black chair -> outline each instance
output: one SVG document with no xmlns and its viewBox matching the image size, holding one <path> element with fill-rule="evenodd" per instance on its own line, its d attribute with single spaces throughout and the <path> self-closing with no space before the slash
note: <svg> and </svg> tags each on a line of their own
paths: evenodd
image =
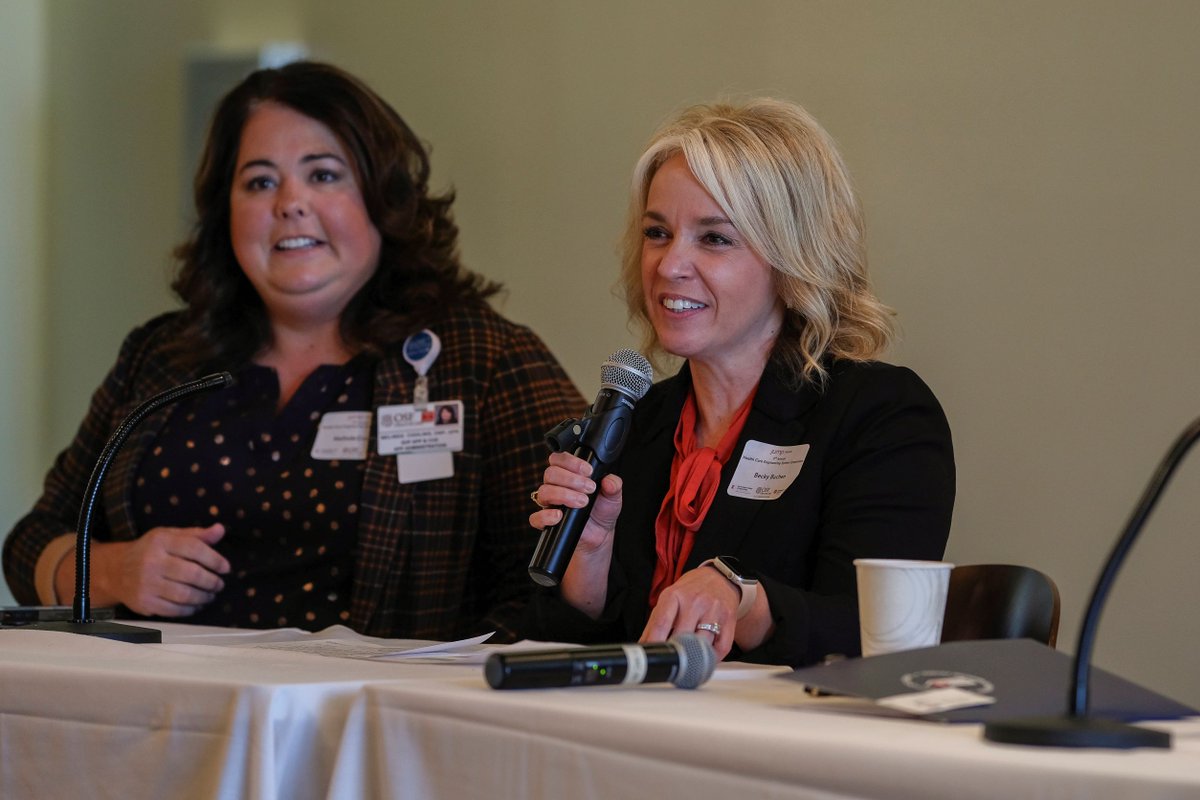
<svg viewBox="0 0 1200 800">
<path fill-rule="evenodd" d="M 951 571 L 942 634 L 942 642 L 984 639 L 1030 638 L 1053 647 L 1056 643 L 1060 612 L 1060 596 L 1055 582 L 1039 570 L 1023 566 L 1003 564 L 958 565 Z"/>
</svg>

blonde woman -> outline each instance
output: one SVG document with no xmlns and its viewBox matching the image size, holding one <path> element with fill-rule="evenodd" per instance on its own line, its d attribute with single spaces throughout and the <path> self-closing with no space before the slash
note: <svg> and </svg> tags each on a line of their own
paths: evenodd
<svg viewBox="0 0 1200 800">
<path fill-rule="evenodd" d="M 712 637 L 718 656 L 798 666 L 832 653 L 859 653 L 855 557 L 941 559 L 950 528 L 955 485 L 951 435 L 935 395 L 911 370 L 877 361 L 893 337 L 892 312 L 876 298 L 867 274 L 862 214 L 843 162 L 831 138 L 809 114 L 794 104 L 764 98 L 740 106 L 717 105 L 692 108 L 658 132 L 634 169 L 631 211 L 624 251 L 623 284 L 631 316 L 645 326 L 647 348 L 685 360 L 678 374 L 654 386 L 637 406 L 628 445 L 614 471 L 596 487 L 586 463 L 565 452 L 551 455 L 530 521 L 536 529 L 556 524 L 564 507 L 584 507 L 591 492 L 601 492 L 558 591 L 533 605 L 530 636 L 575 641 L 663 640 L 677 633 L 701 631 Z"/>
</svg>

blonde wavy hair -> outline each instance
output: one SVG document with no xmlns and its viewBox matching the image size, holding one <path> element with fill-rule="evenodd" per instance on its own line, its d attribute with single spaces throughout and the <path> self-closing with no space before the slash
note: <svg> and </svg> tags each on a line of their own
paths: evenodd
<svg viewBox="0 0 1200 800">
<path fill-rule="evenodd" d="M 761 97 L 740 105 L 716 104 L 691 107 L 658 131 L 637 163 L 633 176 L 629 218 L 623 242 L 621 287 L 631 318 L 643 328 L 643 345 L 652 355 L 664 352 L 647 315 L 642 284 L 641 263 L 647 196 L 654 174 L 669 158 L 682 153 L 691 171 L 754 250 L 774 271 L 777 290 L 786 307 L 785 320 L 771 356 L 797 385 L 808 381 L 823 382 L 827 375 L 825 363 L 830 357 L 862 361 L 877 358 L 894 339 L 893 312 L 875 296 L 868 277 L 863 216 L 845 165 L 831 137 L 808 112 L 795 104 Z"/>
</svg>

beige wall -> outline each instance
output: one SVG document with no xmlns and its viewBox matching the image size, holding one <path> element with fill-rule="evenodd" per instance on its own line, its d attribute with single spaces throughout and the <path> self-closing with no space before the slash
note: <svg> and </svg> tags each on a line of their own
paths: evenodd
<svg viewBox="0 0 1200 800">
<path fill-rule="evenodd" d="M 46 42 L 44 8 L 35 0 L 15 0 L 0 8 L 0 449 L 0 530 L 4 530 L 29 506 L 40 485 L 40 476 L 47 463 L 44 414 L 46 343 L 45 297 L 46 261 L 44 244 L 45 214 L 44 168 L 47 152 L 42 138 L 46 127 L 44 99 Z M 11 596 L 0 580 L 0 604 L 11 602 Z"/>
<path fill-rule="evenodd" d="M 392 101 L 433 148 L 435 184 L 456 187 L 464 256 L 472 266 L 509 284 L 503 311 L 537 328 L 588 395 L 596 390 L 598 362 L 613 349 L 633 342 L 611 289 L 628 169 L 656 124 L 680 105 L 728 94 L 774 93 L 806 104 L 841 142 L 867 207 L 872 265 L 883 297 L 899 310 L 905 338 L 892 357 L 915 368 L 942 398 L 955 433 L 961 487 L 948 558 L 963 563 L 997 560 L 1039 565 L 1059 582 L 1064 598 L 1062 647 L 1072 651 L 1089 587 L 1156 463 L 1179 430 L 1200 412 L 1200 370 L 1196 370 L 1200 181 L 1200 49 L 1194 45 L 1200 5 L 1192 2 L 1017 1 L 679 2 L 414 2 L 298 0 L 272 3 L 57 0 L 46 4 L 46 147 L 45 280 L 49 293 L 45 368 L 40 374 L 49 434 L 31 468 L 39 473 L 69 437 L 127 328 L 172 303 L 165 289 L 169 248 L 178 236 L 181 59 L 186 46 L 303 39 L 317 55 L 357 71 Z M 1200 562 L 1199 454 L 1183 468 L 1123 573 L 1106 611 L 1097 649 L 1101 665 L 1200 705 L 1200 618 L 1193 571 Z M 3 155 L 29 145 L 5 132 Z M 0 203 L 14 208 L 21 198 L 4 186 Z M 16 412 L 5 407 L 0 421 L 11 429 Z"/>
</svg>

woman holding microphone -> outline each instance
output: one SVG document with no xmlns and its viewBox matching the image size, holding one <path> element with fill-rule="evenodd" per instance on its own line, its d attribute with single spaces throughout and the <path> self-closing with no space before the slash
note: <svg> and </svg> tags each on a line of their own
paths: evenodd
<svg viewBox="0 0 1200 800">
<path fill-rule="evenodd" d="M 684 359 L 678 374 L 654 386 L 636 407 L 626 448 L 611 473 L 596 486 L 586 463 L 566 452 L 551 455 L 529 522 L 540 530 L 559 522 L 563 508 L 584 507 L 592 492 L 600 492 L 557 593 L 537 598 L 526 635 L 553 641 L 658 641 L 698 630 L 712 636 L 718 656 L 795 666 L 814 662 L 826 655 L 859 653 L 855 557 L 941 559 L 948 536 L 954 495 L 954 464 L 948 423 L 933 393 L 912 371 L 877 361 L 893 337 L 890 310 L 877 299 L 868 280 L 862 214 L 841 157 L 829 135 L 799 106 L 766 98 L 739 106 L 719 105 L 691 108 L 657 133 L 635 168 L 621 280 L 631 316 L 644 325 L 648 350 Z"/>
</svg>

